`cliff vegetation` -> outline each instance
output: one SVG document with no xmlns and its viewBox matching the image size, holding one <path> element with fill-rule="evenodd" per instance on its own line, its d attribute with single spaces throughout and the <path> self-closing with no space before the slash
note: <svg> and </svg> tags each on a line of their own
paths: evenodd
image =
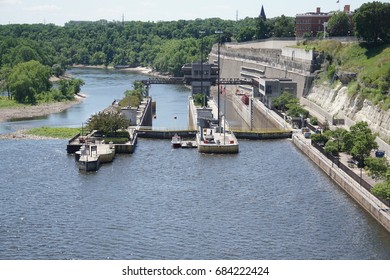
<svg viewBox="0 0 390 280">
<path fill-rule="evenodd" d="M 380 108 L 386 111 L 390 109 L 390 44 L 383 44 L 377 45 L 362 43 L 343 43 L 331 40 L 325 40 L 323 41 L 318 41 L 302 44 L 305 48 L 311 48 L 322 53 L 324 59 L 323 72 L 318 76 L 317 83 L 321 84 L 325 81 L 329 81 L 331 84 L 338 80 L 344 85 L 348 87 L 348 91 L 350 95 L 358 94 L 361 99 L 367 99 Z"/>
</svg>

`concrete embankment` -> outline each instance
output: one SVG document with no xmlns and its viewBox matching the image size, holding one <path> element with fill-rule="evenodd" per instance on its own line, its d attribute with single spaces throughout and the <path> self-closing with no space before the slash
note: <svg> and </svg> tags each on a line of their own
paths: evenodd
<svg viewBox="0 0 390 280">
<path fill-rule="evenodd" d="M 351 178 L 324 156 L 311 146 L 308 140 L 304 139 L 304 137 L 298 133 L 295 133 L 292 138 L 294 145 L 307 156 L 347 193 L 358 203 L 375 219 L 388 231 L 390 232 L 390 210 L 389 208 Z"/>
</svg>

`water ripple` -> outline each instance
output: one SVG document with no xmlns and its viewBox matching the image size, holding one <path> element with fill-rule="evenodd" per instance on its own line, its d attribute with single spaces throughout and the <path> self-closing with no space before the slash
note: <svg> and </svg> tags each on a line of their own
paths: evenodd
<svg viewBox="0 0 390 280">
<path fill-rule="evenodd" d="M 2 217 L 0 224 L 0 259 L 390 259 L 390 237 L 380 226 L 287 141 L 241 142 L 240 154 L 230 156 L 213 156 L 200 154 L 195 150 L 172 150 L 168 141 L 154 141 L 142 139 L 133 155 L 119 155 L 112 164 L 102 166 L 98 172 L 89 174 L 79 173 L 73 157 L 66 154 L 64 141 L 51 140 L 43 141 L 1 141 L 1 153 L 6 160 L 7 172 L 2 172 L 0 179 L 0 213 Z"/>
</svg>

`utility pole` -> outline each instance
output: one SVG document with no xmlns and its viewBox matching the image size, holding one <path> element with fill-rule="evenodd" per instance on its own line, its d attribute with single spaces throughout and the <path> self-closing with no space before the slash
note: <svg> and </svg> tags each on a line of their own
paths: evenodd
<svg viewBox="0 0 390 280">
<path fill-rule="evenodd" d="M 223 31 L 218 30 L 214 32 L 219 36 L 218 40 L 218 69 L 217 84 L 218 88 L 217 93 L 217 107 L 218 123 L 218 127 L 220 127 L 220 69 L 220 52 L 221 38 L 221 34 L 223 34 Z"/>
<path fill-rule="evenodd" d="M 199 31 L 199 32 L 201 35 L 201 44 L 200 48 L 201 54 L 200 54 L 201 72 L 201 92 L 203 95 L 203 106 L 206 107 L 206 95 L 203 91 L 203 73 L 204 75 L 203 66 L 203 33 L 204 35 L 205 31 Z"/>
</svg>

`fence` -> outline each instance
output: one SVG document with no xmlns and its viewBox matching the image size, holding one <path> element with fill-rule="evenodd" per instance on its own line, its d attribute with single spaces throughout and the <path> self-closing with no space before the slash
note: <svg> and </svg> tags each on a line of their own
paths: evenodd
<svg viewBox="0 0 390 280">
<path fill-rule="evenodd" d="M 373 186 L 362 178 L 362 176 L 360 176 L 354 172 L 347 166 L 340 162 L 339 158 L 332 155 L 328 153 L 326 153 L 323 147 L 317 143 L 313 141 L 311 141 L 311 145 L 319 151 L 324 155 L 342 170 L 349 176 L 367 190 L 371 193 L 371 190 Z M 390 206 L 390 201 L 387 201 L 381 198 L 377 197 L 381 202 L 388 206 Z"/>
</svg>

